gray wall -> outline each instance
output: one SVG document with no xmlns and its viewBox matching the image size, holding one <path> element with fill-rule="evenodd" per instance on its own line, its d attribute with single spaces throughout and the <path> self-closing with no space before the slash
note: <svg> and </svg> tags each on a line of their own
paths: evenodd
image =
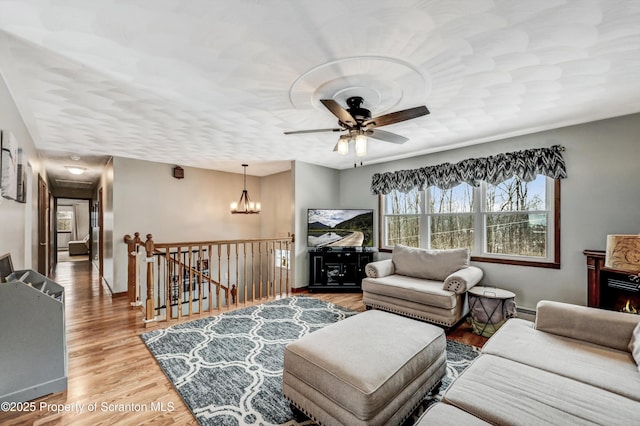
<svg viewBox="0 0 640 426">
<path fill-rule="evenodd" d="M 293 196 L 293 172 L 290 170 L 261 178 L 261 185 L 261 220 L 262 224 L 261 235 L 262 238 L 286 237 L 294 232 L 293 225 L 294 221 Z M 239 189 L 235 189 L 239 194 Z"/>
<path fill-rule="evenodd" d="M 293 231 L 291 214 L 292 206 L 292 190 L 291 173 L 287 172 L 263 178 L 247 175 L 247 189 L 252 200 L 261 203 L 262 213 L 258 215 L 234 215 L 230 213 L 230 203 L 239 199 L 243 186 L 243 175 L 188 167 L 184 167 L 185 179 L 175 179 L 172 175 L 173 165 L 115 157 L 113 161 L 113 202 L 111 214 L 113 225 L 110 241 L 105 242 L 112 247 L 113 274 L 106 280 L 115 293 L 127 291 L 127 248 L 123 241 L 124 235 L 140 232 L 142 239 L 150 232 L 157 243 L 214 241 L 218 240 L 284 236 Z M 105 255 L 105 271 L 109 267 Z M 269 196 L 264 199 L 263 192 Z"/>
<path fill-rule="evenodd" d="M 564 156 L 567 166 L 568 178 L 561 182 L 561 269 L 557 270 L 484 263 L 475 263 L 485 271 L 484 283 L 516 292 L 518 305 L 533 309 L 539 300 L 548 299 L 580 304 L 587 304 L 586 260 L 582 250 L 589 249 L 605 249 L 606 234 L 619 233 L 640 233 L 640 190 L 638 186 L 640 167 L 640 113 L 622 117 L 579 125 L 448 151 L 342 171 L 340 175 L 340 203 L 341 207 L 378 208 L 378 197 L 370 194 L 370 180 L 373 173 L 415 168 L 447 162 L 454 163 L 467 158 L 482 157 L 500 153 L 559 144 L 567 147 Z"/>
<path fill-rule="evenodd" d="M 306 287 L 309 281 L 307 243 L 307 208 L 340 208 L 340 171 L 302 162 L 296 161 L 294 165 L 294 171 L 295 229 L 296 240 L 294 253 L 295 259 L 293 263 L 295 279 L 292 288 Z"/>
<path fill-rule="evenodd" d="M 0 197 L 0 256 L 10 252 L 15 269 L 37 269 L 37 252 L 38 248 L 37 221 L 38 173 L 42 174 L 46 181 L 46 175 L 42 169 L 41 160 L 36 152 L 34 143 L 4 81 L 0 75 L 0 129 L 10 131 L 23 149 L 27 164 L 27 203 L 20 203 Z"/>
</svg>

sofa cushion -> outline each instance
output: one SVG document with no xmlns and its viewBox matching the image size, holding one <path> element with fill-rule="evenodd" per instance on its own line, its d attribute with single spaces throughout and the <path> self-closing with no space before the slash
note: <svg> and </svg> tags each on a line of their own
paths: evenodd
<svg viewBox="0 0 640 426">
<path fill-rule="evenodd" d="M 408 247 L 403 245 L 398 244 L 393 248 L 392 258 L 394 265 L 396 274 L 426 279 L 444 281 L 449 275 L 458 270 L 469 266 L 470 253 L 468 249 L 432 250 Z"/>
<path fill-rule="evenodd" d="M 630 351 L 639 371 L 640 371 L 640 323 L 638 323 L 633 332 L 631 340 L 629 344 L 629 351 Z"/>
<path fill-rule="evenodd" d="M 522 363 L 610 391 L 640 402 L 640 376 L 628 352 L 548 333 L 535 329 L 532 322 L 519 319 L 509 319 L 483 347 L 482 353 L 498 356 Z"/>
<path fill-rule="evenodd" d="M 551 425 L 586 424 L 617 425 L 632 424 L 637 418 L 639 405 L 636 401 L 591 385 L 513 361 L 487 354 L 483 354 L 475 360 L 469 368 L 453 382 L 444 395 L 442 401 L 455 406 L 493 424 L 526 425 L 546 424 Z"/>
<path fill-rule="evenodd" d="M 447 309 L 452 309 L 456 307 L 458 299 L 455 292 L 443 290 L 441 281 L 434 281 L 400 275 L 393 275 L 380 278 L 366 278 L 362 280 L 362 286 L 363 292 L 382 295 L 415 302 L 420 304 Z"/>
<path fill-rule="evenodd" d="M 468 266 L 464 268 L 454 272 L 445 279 L 443 285 L 444 290 L 452 291 L 460 294 L 465 292 L 479 283 L 483 276 L 483 272 L 480 268 L 472 266 Z"/>
<path fill-rule="evenodd" d="M 374 262 L 368 263 L 365 267 L 365 273 L 367 277 L 377 278 L 395 274 L 393 263 L 391 259 L 386 259 Z"/>
<path fill-rule="evenodd" d="M 640 321 L 640 316 L 613 311 L 553 301 L 543 300 L 537 303 L 536 328 L 546 332 L 581 340 L 623 351 L 628 351 L 628 346 L 634 329 Z"/>
</svg>

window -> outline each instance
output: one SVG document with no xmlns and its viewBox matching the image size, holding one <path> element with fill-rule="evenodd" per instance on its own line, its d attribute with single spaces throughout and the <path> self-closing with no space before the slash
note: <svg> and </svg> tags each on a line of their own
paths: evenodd
<svg viewBox="0 0 640 426">
<path fill-rule="evenodd" d="M 430 248 L 441 249 L 466 247 L 473 251 L 474 245 L 474 203 L 475 199 L 474 188 L 467 184 L 461 184 L 445 191 L 436 187 L 430 187 L 427 192 L 428 196 L 429 236 Z"/>
<path fill-rule="evenodd" d="M 532 182 L 525 182 L 517 178 L 512 178 L 498 185 L 486 185 L 486 201 L 483 215 L 486 232 L 486 241 L 485 250 L 487 254 L 523 256 L 545 259 L 547 255 L 548 214 L 546 198 L 546 178 L 540 175 Z"/>
<path fill-rule="evenodd" d="M 415 247 L 421 247 L 420 225 L 422 210 L 422 192 L 415 189 L 407 193 L 397 191 L 393 191 L 388 195 L 384 197 L 384 210 L 385 212 L 384 221 L 386 233 L 386 245 L 391 247 L 397 244 Z"/>
<path fill-rule="evenodd" d="M 290 269 L 290 251 L 288 250 L 275 249 L 275 267 L 278 268 L 286 269 Z"/>
<path fill-rule="evenodd" d="M 73 213 L 72 211 L 57 211 L 57 232 L 71 232 L 72 229 Z"/>
<path fill-rule="evenodd" d="M 472 260 L 549 267 L 559 267 L 557 223 L 559 219 L 559 181 L 538 174 L 535 180 L 527 182 L 515 177 L 496 185 L 483 183 L 478 188 L 464 183 L 446 190 L 435 187 L 422 191 L 415 189 L 407 193 L 392 191 L 387 195 L 381 195 L 382 250 L 391 249 L 395 244 L 436 249 L 467 247 L 471 250 Z"/>
</svg>

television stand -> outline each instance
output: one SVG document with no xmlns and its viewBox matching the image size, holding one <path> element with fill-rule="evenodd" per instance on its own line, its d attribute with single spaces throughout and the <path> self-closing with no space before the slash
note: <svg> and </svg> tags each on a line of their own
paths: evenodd
<svg viewBox="0 0 640 426">
<path fill-rule="evenodd" d="M 310 250 L 309 249 L 310 269 L 309 291 L 361 291 L 361 282 L 365 275 L 365 266 L 369 263 L 373 261 L 373 252 L 366 249 L 356 248 L 323 248 Z"/>
</svg>

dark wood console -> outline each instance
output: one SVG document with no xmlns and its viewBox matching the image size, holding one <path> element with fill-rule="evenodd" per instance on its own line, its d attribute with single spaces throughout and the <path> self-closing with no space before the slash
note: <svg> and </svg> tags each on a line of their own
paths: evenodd
<svg viewBox="0 0 640 426">
<path fill-rule="evenodd" d="M 361 279 L 365 277 L 365 265 L 373 261 L 373 252 L 369 251 L 335 250 L 309 250 L 310 266 L 310 274 L 309 291 L 340 290 L 361 291 Z"/>
<path fill-rule="evenodd" d="M 640 278 L 636 275 L 627 271 L 616 270 L 605 266 L 605 252 L 597 250 L 585 250 L 584 253 L 587 258 L 588 300 L 588 306 L 618 311 L 631 309 L 637 311 L 640 307 Z"/>
</svg>

